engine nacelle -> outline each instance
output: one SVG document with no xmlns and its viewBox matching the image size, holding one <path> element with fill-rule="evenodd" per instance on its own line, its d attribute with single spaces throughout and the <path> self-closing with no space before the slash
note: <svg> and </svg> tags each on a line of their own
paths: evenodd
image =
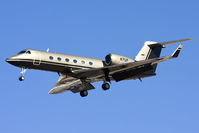
<svg viewBox="0 0 199 133">
<path fill-rule="evenodd" d="M 108 65 L 121 64 L 130 62 L 134 62 L 134 60 L 130 58 L 123 56 L 115 54 L 108 54 L 107 56 L 106 54 L 105 60 L 105 64 Z"/>
</svg>

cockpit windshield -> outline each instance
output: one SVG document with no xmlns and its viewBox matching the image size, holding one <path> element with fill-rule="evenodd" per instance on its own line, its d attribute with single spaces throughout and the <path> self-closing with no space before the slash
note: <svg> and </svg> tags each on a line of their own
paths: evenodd
<svg viewBox="0 0 199 133">
<path fill-rule="evenodd" d="M 17 54 L 22 54 L 26 52 L 27 51 L 22 50 L 24 51 L 21 51 Z"/>
<path fill-rule="evenodd" d="M 18 54 L 22 54 L 26 53 L 27 54 L 31 54 L 31 51 L 27 50 L 23 50 L 18 53 Z"/>
</svg>

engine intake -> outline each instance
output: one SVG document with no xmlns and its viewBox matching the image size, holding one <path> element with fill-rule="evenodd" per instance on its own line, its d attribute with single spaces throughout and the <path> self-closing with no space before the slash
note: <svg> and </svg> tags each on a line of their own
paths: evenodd
<svg viewBox="0 0 199 133">
<path fill-rule="evenodd" d="M 134 62 L 134 60 L 130 58 L 123 56 L 115 54 L 108 54 L 107 56 L 106 54 L 105 60 L 105 64 L 108 65 L 121 64 L 130 62 Z"/>
</svg>

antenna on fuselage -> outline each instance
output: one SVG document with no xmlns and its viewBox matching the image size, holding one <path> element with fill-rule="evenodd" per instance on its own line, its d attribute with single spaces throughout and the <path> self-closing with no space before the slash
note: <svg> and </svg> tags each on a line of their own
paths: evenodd
<svg viewBox="0 0 199 133">
<path fill-rule="evenodd" d="M 51 49 L 47 48 L 46 52 L 50 52 L 48 51 Z"/>
</svg>

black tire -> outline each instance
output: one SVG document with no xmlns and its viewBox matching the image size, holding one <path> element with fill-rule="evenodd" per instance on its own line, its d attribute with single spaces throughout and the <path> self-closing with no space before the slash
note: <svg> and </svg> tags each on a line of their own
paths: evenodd
<svg viewBox="0 0 199 133">
<path fill-rule="evenodd" d="M 103 90 L 107 90 L 110 89 L 110 84 L 108 83 L 104 83 L 103 85 L 102 83 L 102 88 Z"/>
<path fill-rule="evenodd" d="M 84 91 L 80 91 L 80 96 L 82 97 L 86 97 L 88 95 L 88 91 L 86 90 L 82 90 Z"/>
<path fill-rule="evenodd" d="M 25 77 L 24 79 L 24 76 L 20 76 L 19 79 L 19 81 L 24 81 Z"/>
</svg>

